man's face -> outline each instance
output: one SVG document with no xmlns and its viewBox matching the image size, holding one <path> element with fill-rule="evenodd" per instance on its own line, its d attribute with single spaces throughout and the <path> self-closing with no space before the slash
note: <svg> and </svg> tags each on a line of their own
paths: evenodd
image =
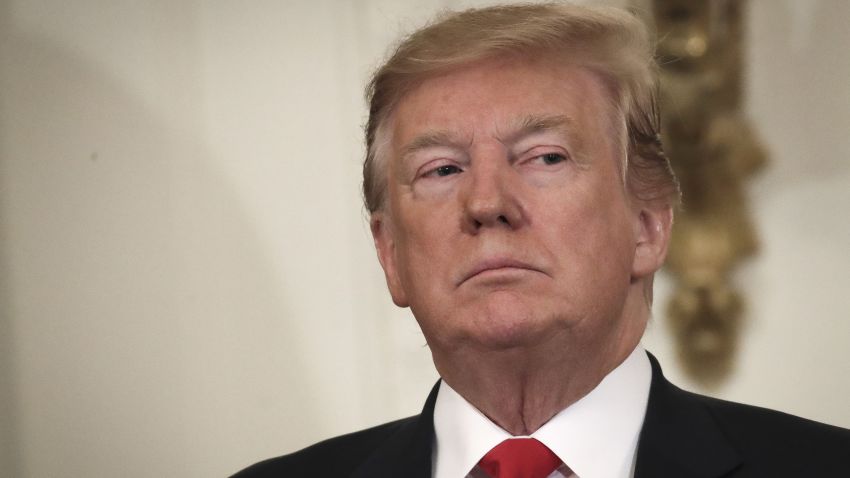
<svg viewBox="0 0 850 478">
<path fill-rule="evenodd" d="M 514 347 L 542 340 L 554 332 L 570 331 L 596 339 L 619 335 L 628 328 L 623 311 L 634 280 L 652 273 L 661 261 L 649 264 L 637 250 L 642 236 L 641 211 L 632 207 L 624 187 L 615 129 L 611 124 L 606 93 L 600 80 L 589 71 L 545 60 L 523 61 L 505 59 L 482 62 L 425 81 L 401 100 L 393 114 L 393 134 L 387 149 L 388 204 L 372 218 L 373 233 L 394 302 L 401 306 L 410 306 L 433 350 L 466 344 L 486 348 Z"/>
</svg>

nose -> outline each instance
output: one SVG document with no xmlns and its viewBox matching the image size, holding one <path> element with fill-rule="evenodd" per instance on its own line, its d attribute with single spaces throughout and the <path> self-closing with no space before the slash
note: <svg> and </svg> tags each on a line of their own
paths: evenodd
<svg viewBox="0 0 850 478">
<path fill-rule="evenodd" d="M 525 223 L 525 216 L 522 204 L 519 197 L 521 186 L 516 180 L 516 170 L 503 159 L 486 164 L 480 162 L 471 169 L 470 181 L 467 185 L 463 199 L 464 207 L 464 230 L 475 235 L 485 228 L 500 228 L 517 229 Z"/>
</svg>

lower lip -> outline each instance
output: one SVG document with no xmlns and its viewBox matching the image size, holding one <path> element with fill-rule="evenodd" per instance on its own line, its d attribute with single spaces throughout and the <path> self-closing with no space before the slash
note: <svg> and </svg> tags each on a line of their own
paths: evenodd
<svg viewBox="0 0 850 478">
<path fill-rule="evenodd" d="M 480 272 L 470 277 L 467 281 L 474 280 L 479 281 L 494 282 L 492 281 L 501 282 L 515 280 L 527 274 L 535 271 L 529 269 L 516 267 L 499 267 L 501 268 L 488 269 Z"/>
</svg>

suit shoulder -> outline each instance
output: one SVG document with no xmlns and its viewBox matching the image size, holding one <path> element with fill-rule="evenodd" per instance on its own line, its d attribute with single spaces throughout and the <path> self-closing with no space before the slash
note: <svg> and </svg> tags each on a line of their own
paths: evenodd
<svg viewBox="0 0 850 478">
<path fill-rule="evenodd" d="M 259 462 L 235 474 L 232 478 L 312 477 L 319 476 L 347 476 L 370 457 L 372 452 L 409 426 L 418 418 L 414 416 L 325 440 L 296 452 Z"/>
<path fill-rule="evenodd" d="M 785 453 L 795 456 L 806 456 L 814 459 L 829 460 L 834 459 L 846 464 L 850 455 L 850 430 L 822 423 L 766 408 L 732 402 L 691 393 L 685 392 L 703 403 L 720 425 L 729 440 L 735 444 L 738 449 L 757 454 L 769 454 L 775 457 Z"/>
</svg>

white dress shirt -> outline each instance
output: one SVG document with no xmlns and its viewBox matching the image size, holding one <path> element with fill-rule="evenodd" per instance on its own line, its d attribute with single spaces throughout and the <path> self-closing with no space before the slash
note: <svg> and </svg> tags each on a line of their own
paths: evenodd
<svg viewBox="0 0 850 478">
<path fill-rule="evenodd" d="M 628 478 L 633 476 L 638 440 L 646 409 L 651 379 L 651 366 L 643 348 L 639 345 L 627 359 L 605 377 L 590 393 L 560 412 L 530 436 L 548 446 L 565 463 L 548 478 Z M 513 436 L 490 420 L 445 383 L 441 382 L 434 410 L 435 442 L 433 457 L 433 478 L 476 478 L 485 476 L 475 465 L 492 447 Z"/>
</svg>

